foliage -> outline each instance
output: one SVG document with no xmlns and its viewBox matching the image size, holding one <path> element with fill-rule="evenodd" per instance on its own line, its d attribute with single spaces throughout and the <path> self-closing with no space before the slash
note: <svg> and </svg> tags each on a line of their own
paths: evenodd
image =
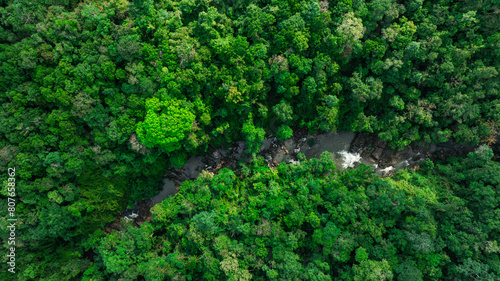
<svg viewBox="0 0 500 281">
<path fill-rule="evenodd" d="M 499 111 L 500 28 L 498 1 L 315 1 L 153 1 L 47 1 L 5 0 L 0 5 L 0 166 L 16 169 L 17 210 L 20 245 L 18 280 L 133 279 L 139 276 L 152 280 L 165 279 L 272 278 L 329 279 L 411 278 L 464 280 L 498 275 L 497 244 L 497 176 L 491 150 L 484 149 L 464 160 L 456 159 L 447 164 L 425 163 L 420 174 L 401 174 L 389 184 L 365 183 L 366 175 L 357 170 L 350 180 L 341 175 L 326 186 L 303 179 L 301 192 L 282 185 L 285 181 L 311 177 L 331 169 L 331 164 L 319 161 L 307 176 L 287 165 L 277 168 L 280 177 L 257 165 L 248 169 L 249 179 L 235 180 L 227 173 L 215 189 L 214 196 L 225 196 L 213 214 L 207 192 L 185 194 L 194 201 L 203 201 L 203 210 L 194 210 L 195 203 L 182 202 L 163 214 L 168 217 L 184 211 L 190 219 L 203 211 L 196 221 L 204 230 L 188 230 L 192 221 L 173 224 L 171 237 L 162 239 L 167 250 L 139 246 L 141 259 L 114 258 L 130 244 L 120 238 L 106 238 L 101 246 L 102 228 L 133 201 L 144 199 L 155 193 L 165 169 L 182 166 L 188 157 L 206 152 L 209 146 L 221 147 L 244 139 L 250 153 L 257 153 L 266 134 L 275 131 L 281 140 L 290 137 L 294 129 L 307 128 L 309 132 L 338 130 L 376 133 L 393 147 L 401 148 L 416 142 L 423 144 L 453 141 L 494 144 L 498 137 Z M 369 258 L 354 262 L 353 250 L 364 248 Z M 290 193 L 315 202 L 307 207 L 289 197 Z M 266 186 L 272 191 L 268 199 L 251 192 L 253 188 L 261 192 Z M 393 218 L 382 219 L 368 214 L 389 212 Z M 371 206 L 364 196 L 376 196 L 377 205 Z M 366 195 L 351 192 L 365 185 Z M 269 227 L 278 232 L 263 237 Z M 325 194 L 324 188 L 343 191 Z M 7 182 L 7 173 L 2 173 L 0 182 Z M 240 204 L 249 210 L 234 211 Z M 123 272 L 121 264 L 132 265 Z M 246 253 L 243 244 L 253 248 Z M 241 196 L 241 202 L 230 201 Z"/>
<path fill-rule="evenodd" d="M 303 160 L 299 165 L 281 164 L 274 170 L 269 169 L 262 158 L 255 158 L 250 165 L 252 169 L 247 176 L 237 177 L 228 169 L 221 170 L 218 175 L 202 174 L 197 180 L 184 182 L 178 194 L 155 206 L 152 211 L 154 233 L 159 236 L 152 254 L 176 259 L 165 273 L 166 279 L 184 275 L 197 279 L 231 280 L 235 278 L 248 279 L 296 278 L 303 280 L 318 278 L 322 280 L 411 280 L 484 278 L 495 281 L 500 275 L 496 243 L 499 231 L 495 218 L 498 205 L 498 188 L 492 189 L 500 183 L 499 164 L 490 160 L 479 162 L 475 159 L 485 153 L 479 150 L 465 159 L 451 158 L 448 162 L 436 163 L 436 169 L 419 172 L 400 170 L 393 178 L 379 179 L 366 166 L 344 171 L 336 170 L 329 153 L 325 152 L 320 159 Z"/>
<path fill-rule="evenodd" d="M 288 126 L 287 125 L 283 125 L 279 127 L 277 134 L 277 139 L 280 141 L 290 138 L 293 134 L 293 130 Z"/>
<path fill-rule="evenodd" d="M 169 99 L 160 101 L 156 98 L 152 98 L 147 100 L 146 101 L 146 115 L 144 123 L 140 121 L 137 125 L 137 134 L 141 142 L 148 147 L 159 147 L 167 152 L 171 152 L 180 148 L 180 143 L 185 137 L 184 132 L 191 131 L 195 117 L 188 109 L 181 107 L 181 102 L 174 99 Z"/>
</svg>

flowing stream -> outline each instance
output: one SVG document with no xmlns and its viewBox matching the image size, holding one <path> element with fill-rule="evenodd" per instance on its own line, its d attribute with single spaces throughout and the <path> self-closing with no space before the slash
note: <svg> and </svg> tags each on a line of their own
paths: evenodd
<svg viewBox="0 0 500 281">
<path fill-rule="evenodd" d="M 333 160 L 337 168 L 344 169 L 353 168 L 362 163 L 373 167 L 375 173 L 380 176 L 385 176 L 388 172 L 406 168 L 410 165 L 425 160 L 423 153 L 410 151 L 404 159 L 399 159 L 395 164 L 382 168 L 372 160 L 363 158 L 360 153 L 349 152 L 349 149 L 357 133 L 349 132 L 339 132 L 337 133 L 329 132 L 324 134 L 312 135 L 295 140 L 291 138 L 279 143 L 276 138 L 271 138 L 264 140 L 259 155 L 263 156 L 270 166 L 274 166 L 283 162 L 296 164 L 300 163 L 297 158 L 297 153 L 304 153 L 307 159 L 320 156 L 323 151 L 330 151 L 333 155 Z M 211 154 L 204 157 L 198 156 L 190 158 L 182 168 L 174 170 L 174 176 L 163 178 L 163 186 L 161 192 L 151 198 L 153 205 L 160 203 L 166 198 L 177 193 L 177 188 L 183 180 L 194 180 L 202 170 L 206 170 L 210 171 L 222 163 L 233 168 L 237 167 L 236 163 L 242 159 L 247 161 L 251 158 L 243 152 L 246 147 L 244 142 L 235 142 L 232 147 L 227 150 L 218 150 Z M 432 151 L 436 150 L 436 147 L 427 150 Z M 227 165 L 228 162 L 232 164 Z"/>
</svg>

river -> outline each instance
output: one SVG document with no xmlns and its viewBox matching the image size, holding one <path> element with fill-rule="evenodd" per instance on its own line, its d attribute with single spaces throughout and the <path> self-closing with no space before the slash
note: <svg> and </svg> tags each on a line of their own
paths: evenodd
<svg viewBox="0 0 500 281">
<path fill-rule="evenodd" d="M 382 177 L 391 175 L 396 171 L 423 161 L 429 156 L 438 152 L 450 154 L 460 150 L 466 153 L 475 149 L 451 142 L 427 147 L 409 146 L 400 151 L 389 148 L 386 143 L 373 136 L 361 135 L 351 132 L 329 132 L 321 134 L 299 136 L 295 135 L 291 138 L 280 142 L 274 136 L 264 140 L 258 155 L 263 156 L 271 169 L 282 162 L 299 164 L 297 153 L 303 153 L 307 159 L 320 156 L 322 152 L 327 151 L 332 153 L 334 162 L 337 168 L 341 169 L 354 168 L 361 164 L 372 166 L 376 174 Z M 158 194 L 151 198 L 152 205 L 158 204 L 168 197 L 176 194 L 178 186 L 185 180 L 194 180 L 202 170 L 216 172 L 223 167 L 237 168 L 237 162 L 241 160 L 248 161 L 250 156 L 244 153 L 246 146 L 244 142 L 236 142 L 228 149 L 220 149 L 204 156 L 195 156 L 188 159 L 186 164 L 181 169 L 172 169 L 163 180 L 162 189 Z"/>
</svg>

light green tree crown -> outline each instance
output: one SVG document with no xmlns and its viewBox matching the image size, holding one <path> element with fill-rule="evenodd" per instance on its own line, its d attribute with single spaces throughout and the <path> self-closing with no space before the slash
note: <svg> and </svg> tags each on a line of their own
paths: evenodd
<svg viewBox="0 0 500 281">
<path fill-rule="evenodd" d="M 168 152 L 171 152 L 180 148 L 181 146 L 180 141 L 185 138 L 185 132 L 191 130 L 195 116 L 190 110 L 191 109 L 182 106 L 182 101 L 174 99 L 166 99 L 162 101 L 155 97 L 154 97 L 147 100 L 145 104 L 146 110 L 146 116 L 144 122 L 140 122 L 137 124 L 136 131 L 141 142 L 149 148 L 158 147 Z"/>
</svg>

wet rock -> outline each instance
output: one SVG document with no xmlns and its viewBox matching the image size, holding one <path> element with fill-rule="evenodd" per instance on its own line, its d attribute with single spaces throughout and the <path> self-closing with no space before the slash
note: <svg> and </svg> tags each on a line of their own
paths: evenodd
<svg viewBox="0 0 500 281">
<path fill-rule="evenodd" d="M 288 161 L 288 160 L 292 158 L 284 152 L 286 151 L 281 150 L 280 151 L 279 150 L 275 156 L 274 155 L 273 161 L 277 161 L 275 162 L 280 163 Z"/>
<path fill-rule="evenodd" d="M 299 150 L 300 148 L 302 152 L 309 150 L 313 146 L 316 141 L 314 137 L 310 137 L 308 138 L 303 138 L 299 141 L 298 146 Z"/>
<path fill-rule="evenodd" d="M 162 191 L 153 197 L 151 199 L 153 205 L 155 205 L 161 202 L 166 198 L 177 193 L 176 185 L 174 181 L 164 177 L 163 182 Z"/>
<path fill-rule="evenodd" d="M 245 148 L 246 150 L 246 146 L 245 142 L 240 141 L 233 144 L 232 146 L 229 150 L 229 156 L 235 160 L 240 160 L 243 155 Z"/>
<path fill-rule="evenodd" d="M 373 140 L 368 134 L 363 134 L 357 133 L 359 134 L 356 134 L 350 145 L 349 150 L 349 152 L 353 153 L 357 153 L 360 152 L 370 144 L 370 141 L 374 141 Z"/>
<path fill-rule="evenodd" d="M 340 169 L 357 166 L 361 163 L 373 166 L 375 172 L 381 176 L 392 175 L 397 169 L 411 167 L 420 161 L 424 160 L 428 157 L 436 157 L 434 152 L 438 152 L 443 158 L 453 155 L 466 155 L 475 148 L 464 146 L 451 142 L 425 147 L 414 145 L 409 146 L 400 151 L 395 150 L 390 148 L 387 143 L 378 138 L 375 134 L 358 134 L 350 132 L 329 132 L 322 134 L 309 136 L 297 134 L 293 137 L 282 142 L 278 142 L 275 136 L 264 140 L 259 153 L 267 162 L 271 169 L 282 163 L 299 163 L 293 156 L 302 151 L 307 159 L 318 157 L 325 151 L 330 151 L 336 167 Z M 204 157 L 191 157 L 182 169 L 173 169 L 165 175 L 170 178 L 165 178 L 162 190 L 159 194 L 152 198 L 153 205 L 159 203 L 168 196 L 175 194 L 180 183 L 187 179 L 195 179 L 203 169 L 211 171 L 215 173 L 223 167 L 237 168 L 239 162 L 248 161 L 252 156 L 244 152 L 246 145 L 244 141 L 234 143 L 228 150 L 218 150 Z M 314 142 L 308 141 L 312 139 Z"/>
<path fill-rule="evenodd" d="M 205 165 L 203 162 L 203 157 L 199 156 L 197 157 L 192 157 L 187 160 L 186 164 L 182 167 L 184 171 L 184 175 L 189 179 L 193 179 L 197 178 L 202 169 Z"/>
<path fill-rule="evenodd" d="M 388 143 L 381 140 L 374 134 L 357 134 L 351 144 L 349 151 L 353 153 L 360 151 L 363 158 L 370 163 L 378 163 L 382 169 L 397 165 L 399 169 L 401 167 L 408 167 L 417 163 L 423 161 L 427 158 L 438 160 L 444 159 L 451 156 L 458 156 L 465 157 L 468 153 L 474 149 L 474 146 L 469 146 L 456 143 L 451 141 L 439 144 L 429 144 L 428 146 L 424 146 L 413 144 L 406 147 L 400 151 L 393 149 L 388 146 Z M 394 173 L 397 169 L 387 171 L 386 175 Z M 403 162 L 407 159 L 407 163 Z"/>
<path fill-rule="evenodd" d="M 304 144 L 301 149 L 306 157 L 308 159 L 316 157 L 320 157 L 321 153 L 328 151 L 334 153 L 349 150 L 350 145 L 354 138 L 355 138 L 356 134 L 351 132 L 336 132 L 338 133 L 331 132 L 315 136 L 315 141 L 313 146 L 309 148 L 308 144 Z M 309 149 L 305 149 L 306 146 Z"/>
<path fill-rule="evenodd" d="M 219 151 L 216 151 L 214 152 L 213 152 L 212 156 L 214 157 L 212 158 L 219 159 L 221 158 L 220 152 L 219 154 Z"/>
<path fill-rule="evenodd" d="M 393 166 L 393 169 L 396 170 L 402 169 L 408 167 L 410 164 L 408 160 L 404 160 L 402 161 L 397 163 Z M 388 167 L 388 168 L 392 168 L 392 167 Z"/>
<path fill-rule="evenodd" d="M 364 159 L 368 162 L 367 166 L 368 165 L 376 164 L 377 162 L 377 160 L 375 159 L 370 155 L 367 156 L 362 158 Z"/>
<path fill-rule="evenodd" d="M 273 140 L 272 138 L 269 138 L 264 140 L 262 146 L 260 147 L 259 152 L 261 152 L 265 150 L 267 150 L 272 146 Z"/>
<path fill-rule="evenodd" d="M 238 147 L 236 148 L 238 149 L 237 152 L 238 155 L 242 155 L 244 152 L 244 151 L 247 147 L 245 142 L 237 142 Z"/>
<path fill-rule="evenodd" d="M 140 209 L 137 203 L 137 201 L 134 205 L 134 208 L 125 210 L 125 213 L 124 211 L 123 216 L 124 218 L 132 220 L 138 218 L 139 216 Z"/>
<path fill-rule="evenodd" d="M 412 155 L 409 153 L 409 149 L 408 147 L 400 151 L 395 150 L 391 149 L 385 149 L 382 155 L 379 160 L 380 163 L 385 167 L 389 166 L 393 166 L 404 159 L 408 159 Z"/>
<path fill-rule="evenodd" d="M 375 169 L 375 173 L 381 177 L 386 177 L 390 173 L 395 170 L 392 166 L 388 166 L 390 167 L 387 167 L 383 169 L 376 167 Z"/>
<path fill-rule="evenodd" d="M 296 144 L 292 138 L 290 138 L 286 140 L 283 143 L 284 147 L 285 145 L 286 150 L 291 151 L 293 151 L 294 148 L 295 150 Z"/>
<path fill-rule="evenodd" d="M 228 167 L 233 170 L 237 168 L 237 163 L 234 161 L 230 163 Z"/>
<path fill-rule="evenodd" d="M 378 161 L 380 158 L 383 152 L 383 148 L 376 148 L 374 152 L 371 155 L 372 158 Z"/>
<path fill-rule="evenodd" d="M 228 151 L 224 149 L 223 149 L 219 150 L 219 151 L 221 158 L 223 158 L 227 157 Z"/>
</svg>

